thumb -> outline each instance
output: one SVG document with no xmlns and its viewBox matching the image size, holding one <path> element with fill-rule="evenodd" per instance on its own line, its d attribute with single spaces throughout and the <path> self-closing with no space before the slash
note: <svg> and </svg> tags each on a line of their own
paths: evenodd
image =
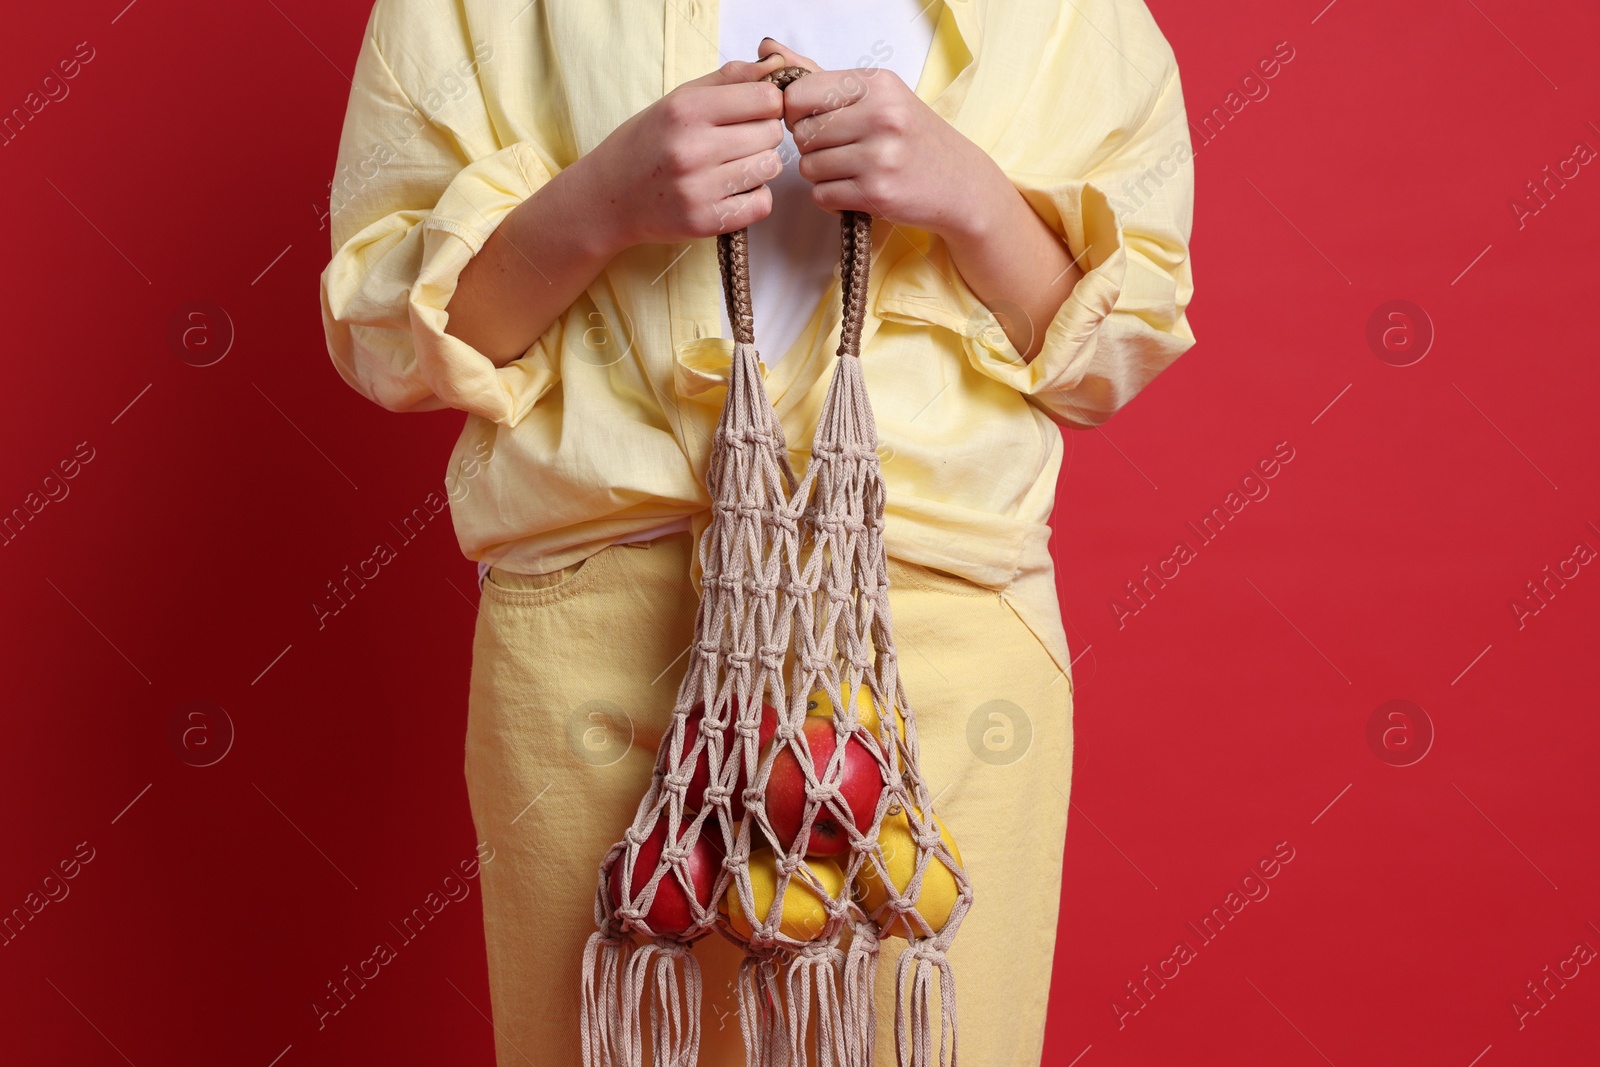
<svg viewBox="0 0 1600 1067">
<path fill-rule="evenodd" d="M 758 44 L 758 54 L 768 59 L 773 52 L 782 55 L 784 59 L 782 66 L 802 66 L 813 72 L 820 70 L 820 65 L 810 58 L 799 53 L 776 39 L 769 37 L 764 37 Z"/>
<path fill-rule="evenodd" d="M 699 86 L 713 86 L 755 81 L 785 65 L 782 55 L 774 54 L 763 60 L 752 62 L 737 60 L 730 60 L 719 67 L 685 84 Z"/>
</svg>

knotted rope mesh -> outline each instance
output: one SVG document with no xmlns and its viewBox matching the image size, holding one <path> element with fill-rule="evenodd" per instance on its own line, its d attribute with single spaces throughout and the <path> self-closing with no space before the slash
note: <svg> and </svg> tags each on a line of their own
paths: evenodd
<svg viewBox="0 0 1600 1067">
<path fill-rule="evenodd" d="M 896 968 L 895 1031 L 898 1067 L 956 1064 L 956 991 L 947 951 L 972 900 L 971 884 L 936 820 L 919 764 L 916 717 L 897 670 L 883 534 L 885 498 L 874 420 L 858 359 L 871 253 L 871 215 L 843 211 L 840 266 L 843 318 L 838 356 L 803 477 L 795 476 L 780 423 L 766 394 L 754 338 L 746 228 L 718 236 L 719 268 L 735 337 L 726 398 L 712 446 L 707 478 L 714 514 L 698 545 L 703 585 L 689 661 L 648 787 L 623 838 L 610 847 L 599 867 L 594 932 L 584 950 L 581 1024 L 585 1067 L 695 1067 L 698 1058 L 702 976 L 691 945 L 714 930 L 743 949 L 736 990 L 748 1067 L 869 1067 L 875 1043 L 874 982 L 882 937 L 907 937 Z M 925 886 L 938 878 L 945 894 L 933 916 L 917 910 Z M 784 88 L 808 69 L 791 65 L 765 76 Z"/>
</svg>

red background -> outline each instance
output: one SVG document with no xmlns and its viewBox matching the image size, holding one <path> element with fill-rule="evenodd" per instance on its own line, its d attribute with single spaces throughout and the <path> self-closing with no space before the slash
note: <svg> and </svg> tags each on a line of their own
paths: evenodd
<svg viewBox="0 0 1600 1067">
<path fill-rule="evenodd" d="M 1592 1062 L 1600 1035 L 1600 967 L 1586 966 L 1520 1026 L 1511 1001 L 1582 942 L 1600 948 L 1595 656 L 1600 580 L 1587 565 L 1520 627 L 1510 601 L 1581 542 L 1600 548 L 1592 298 L 1600 173 L 1586 165 L 1520 227 L 1510 202 L 1582 141 L 1599 149 L 1595 16 L 1572 3 L 1464 0 L 1151 3 L 1178 55 L 1191 119 L 1211 111 L 1283 40 L 1295 56 L 1197 155 L 1195 347 L 1102 431 L 1069 432 L 1055 524 L 1062 602 L 1077 665 L 1077 756 L 1046 1064 L 1541 1065 Z M 475 574 L 439 520 L 320 632 L 309 602 L 440 483 L 460 414 L 391 416 L 342 385 L 329 365 L 317 312 L 317 276 L 330 251 L 319 221 L 367 2 L 94 2 L 16 8 L 0 41 L 0 105 L 9 111 L 84 39 L 96 56 L 0 155 L 11 306 L 0 508 L 16 507 L 86 440 L 94 457 L 0 553 L 0 592 L 8 608 L 4 772 L 0 777 L 0 911 L 10 912 L 85 840 L 95 857 L 0 955 L 1 1060 L 53 1064 L 490 1063 L 492 1043 L 477 883 L 320 1033 L 309 1003 L 475 849 L 461 768 Z M 1270 487 L 1122 626 L 1109 605 L 1282 442 L 1295 450 Z M 202 369 L 176 359 L 166 331 L 190 300 L 221 305 L 237 333 L 226 359 Z M 1425 308 L 1437 336 L 1419 363 L 1394 367 L 1367 343 L 1369 316 L 1397 298 Z M 224 760 L 202 769 L 179 761 L 167 728 L 189 700 L 220 704 L 238 733 Z M 1210 945 L 1188 930 L 1282 841 L 1295 855 Z M 1394 698 L 1419 704 L 1437 736 L 1419 763 L 1392 766 L 1408 735 L 1370 744 L 1368 719 Z M 1111 1004 L 1183 937 L 1198 955 L 1121 1024 Z"/>
</svg>

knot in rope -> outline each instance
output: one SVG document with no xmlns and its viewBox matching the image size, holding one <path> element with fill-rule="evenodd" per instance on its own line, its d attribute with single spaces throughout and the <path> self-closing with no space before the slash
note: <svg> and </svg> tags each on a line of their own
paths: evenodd
<svg viewBox="0 0 1600 1067">
<path fill-rule="evenodd" d="M 824 677 L 831 663 L 831 657 L 815 655 L 808 649 L 801 653 L 799 657 L 802 667 L 809 673 L 814 672 Z"/>
<path fill-rule="evenodd" d="M 659 935 L 655 942 L 657 954 L 673 958 L 684 957 L 690 950 L 691 946 L 674 935 Z"/>
<path fill-rule="evenodd" d="M 825 940 L 819 940 L 806 943 L 795 951 L 795 955 L 803 959 L 813 960 L 822 957 L 838 957 L 842 955 L 842 951 L 835 945 Z"/>
<path fill-rule="evenodd" d="M 840 806 L 845 806 L 845 799 L 838 786 L 825 779 L 820 779 L 816 784 L 808 784 L 806 790 L 807 799 L 816 802 L 820 805 L 831 799 L 838 799 Z"/>
<path fill-rule="evenodd" d="M 837 899 L 829 898 L 825 901 L 825 907 L 830 917 L 848 917 L 852 904 L 851 895 L 847 892 Z"/>
<path fill-rule="evenodd" d="M 916 911 L 916 901 L 908 895 L 897 893 L 889 900 L 888 904 L 891 912 L 903 915 L 904 913 Z"/>
</svg>

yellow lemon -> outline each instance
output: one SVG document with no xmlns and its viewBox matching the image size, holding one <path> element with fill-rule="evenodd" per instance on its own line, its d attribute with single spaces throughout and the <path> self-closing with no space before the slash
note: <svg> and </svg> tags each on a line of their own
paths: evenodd
<svg viewBox="0 0 1600 1067">
<path fill-rule="evenodd" d="M 878 737 L 881 719 L 879 710 L 869 686 L 864 682 L 857 687 L 855 701 L 858 718 L 874 737 Z M 815 717 L 832 718 L 834 714 L 834 705 L 826 690 L 820 688 L 813 691 L 807 699 L 807 717 Z M 903 716 L 896 708 L 896 717 L 901 723 L 901 728 L 903 733 Z"/>
<path fill-rule="evenodd" d="M 910 882 L 916 867 L 917 849 L 907 812 L 895 806 L 886 812 L 881 823 L 878 840 L 890 878 L 897 891 L 903 892 Z M 960 894 L 954 874 L 937 855 L 929 855 L 916 904 L 917 911 L 936 934 L 944 927 Z M 880 879 L 875 865 L 869 857 L 860 870 L 858 878 L 863 908 L 869 915 L 889 899 L 887 890 Z M 904 917 L 888 912 L 882 918 L 891 922 L 881 935 L 906 937 L 908 920 L 913 932 L 921 934 L 920 926 Z M 933 819 L 942 839 L 958 865 L 962 862 L 954 838 L 936 813 Z"/>
<path fill-rule="evenodd" d="M 797 870 L 789 878 L 785 891 L 779 926 L 780 933 L 799 941 L 810 941 L 820 936 L 827 921 L 827 904 Z M 754 902 L 758 921 L 766 921 L 774 900 L 777 880 L 776 857 L 769 847 L 751 852 L 749 867 Z M 823 858 L 808 858 L 804 862 L 831 897 L 837 897 L 844 884 L 843 870 L 834 860 Z M 725 910 L 732 928 L 747 939 L 753 936 L 753 928 L 744 913 L 737 885 L 730 880 L 724 900 Z"/>
</svg>

